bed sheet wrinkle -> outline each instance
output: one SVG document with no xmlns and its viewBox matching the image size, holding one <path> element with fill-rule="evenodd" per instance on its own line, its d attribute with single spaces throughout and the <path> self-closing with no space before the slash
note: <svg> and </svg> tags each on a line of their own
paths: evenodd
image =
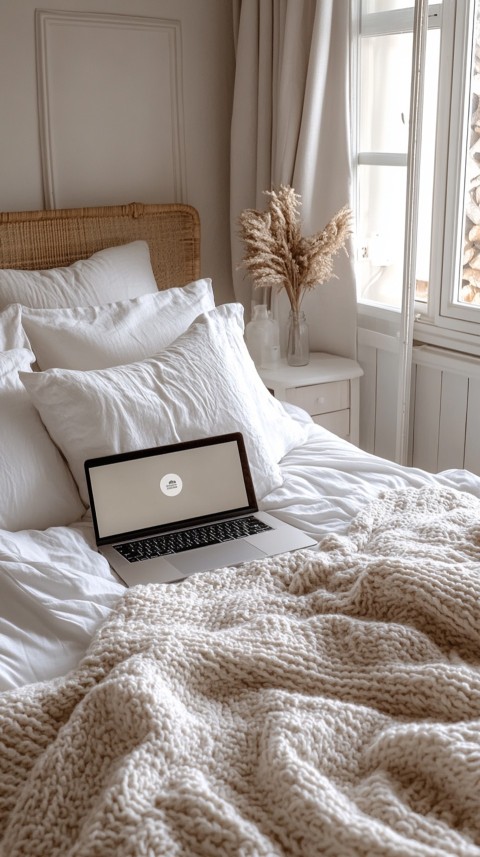
<svg viewBox="0 0 480 857">
<path fill-rule="evenodd" d="M 329 532 L 344 533 L 354 517 L 383 491 L 408 487 L 419 488 L 426 486 L 436 487 L 440 485 L 466 491 L 480 498 L 480 477 L 463 470 L 450 470 L 435 475 L 412 467 L 405 467 L 386 459 L 379 458 L 358 448 L 314 423 L 306 424 L 307 439 L 284 456 L 280 463 L 284 483 L 265 497 L 259 504 L 261 509 L 276 515 L 286 522 L 299 527 L 317 540 Z"/>
<path fill-rule="evenodd" d="M 89 524 L 81 521 L 77 526 L 51 528 L 45 531 L 21 531 L 14 533 L 0 530 L 0 602 L 2 606 L 0 621 L 0 690 L 61 675 L 74 667 L 86 649 L 95 630 L 108 616 L 113 605 L 124 591 L 124 587 L 116 581 L 105 559 L 92 547 L 93 533 Z"/>
</svg>

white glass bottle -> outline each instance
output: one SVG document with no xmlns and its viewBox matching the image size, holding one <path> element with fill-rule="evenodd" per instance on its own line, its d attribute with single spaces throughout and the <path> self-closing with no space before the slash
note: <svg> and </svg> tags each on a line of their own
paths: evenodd
<svg viewBox="0 0 480 857">
<path fill-rule="evenodd" d="M 253 307 L 253 311 L 252 320 L 246 325 L 245 334 L 245 341 L 250 354 L 257 368 L 265 368 L 271 365 L 274 361 L 277 351 L 277 328 L 275 323 L 271 317 L 266 305 L 259 304 Z"/>
</svg>

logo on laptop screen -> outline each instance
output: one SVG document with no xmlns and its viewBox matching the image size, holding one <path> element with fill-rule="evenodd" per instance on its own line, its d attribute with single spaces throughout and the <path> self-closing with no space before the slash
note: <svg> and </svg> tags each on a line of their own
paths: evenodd
<svg viewBox="0 0 480 857">
<path fill-rule="evenodd" d="M 160 488 L 163 494 L 168 497 L 173 497 L 178 495 L 182 491 L 183 485 L 181 477 L 174 473 L 169 473 L 164 475 L 160 481 Z"/>
</svg>

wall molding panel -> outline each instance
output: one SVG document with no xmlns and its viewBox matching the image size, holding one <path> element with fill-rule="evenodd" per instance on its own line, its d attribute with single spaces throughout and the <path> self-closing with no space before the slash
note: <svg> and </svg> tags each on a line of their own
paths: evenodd
<svg viewBox="0 0 480 857">
<path fill-rule="evenodd" d="M 179 21 L 161 18 L 87 12 L 83 13 L 37 10 L 35 20 L 40 148 L 45 208 L 55 208 L 102 204 L 119 204 L 133 201 L 150 202 L 183 202 L 187 200 L 184 112 L 183 105 L 181 25 Z"/>
</svg>

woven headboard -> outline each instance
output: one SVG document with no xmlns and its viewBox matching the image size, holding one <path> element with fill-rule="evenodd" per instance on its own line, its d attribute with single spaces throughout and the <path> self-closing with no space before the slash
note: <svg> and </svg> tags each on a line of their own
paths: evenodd
<svg viewBox="0 0 480 857">
<path fill-rule="evenodd" d="M 98 250 L 140 239 L 148 241 L 153 269 L 159 289 L 185 284 L 200 277 L 200 228 L 198 212 L 193 207 L 182 204 L 146 204 L 132 203 L 128 205 L 0 213 L 0 268 L 38 270 L 69 265 L 76 260 L 86 258 Z"/>
</svg>

